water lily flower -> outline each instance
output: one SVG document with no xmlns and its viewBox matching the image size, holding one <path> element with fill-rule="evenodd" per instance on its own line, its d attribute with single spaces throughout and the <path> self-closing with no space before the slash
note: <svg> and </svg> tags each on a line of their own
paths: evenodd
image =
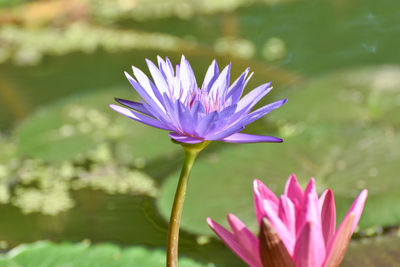
<svg viewBox="0 0 400 267">
<path fill-rule="evenodd" d="M 284 194 L 279 198 L 261 182 L 257 180 L 254 181 L 254 200 L 256 217 L 260 226 L 260 232 L 258 238 L 233 214 L 228 214 L 228 220 L 231 232 L 207 217 L 208 224 L 230 249 L 251 267 L 284 266 L 309 267 L 338 267 L 343 258 L 351 237 L 359 221 L 367 195 L 367 190 L 363 190 L 355 200 L 338 228 L 336 230 L 336 211 L 334 198 L 332 190 L 326 189 L 319 198 L 316 191 L 314 179 L 311 179 L 304 191 L 300 187 L 295 175 L 291 175 L 286 184 Z"/>
<path fill-rule="evenodd" d="M 219 140 L 234 143 L 275 142 L 282 142 L 282 139 L 270 136 L 252 135 L 240 133 L 247 125 L 264 116 L 271 111 L 283 105 L 287 99 L 281 100 L 271 103 L 251 112 L 252 108 L 272 89 L 271 83 L 266 83 L 256 88 L 242 97 L 243 91 L 251 76 L 248 68 L 230 85 L 230 64 L 220 72 L 215 59 L 207 70 L 202 86 L 198 86 L 194 73 L 188 61 L 182 56 L 180 63 L 174 69 L 169 59 L 164 60 L 158 56 L 158 68 L 151 60 L 146 60 L 153 81 L 148 78 L 139 68 L 132 67 L 135 78 L 125 72 L 126 77 L 142 99 L 140 103 L 122 99 L 115 99 L 125 107 L 117 105 L 109 105 L 112 109 L 132 119 L 157 128 L 170 131 L 169 138 L 182 143 L 200 143 L 204 141 Z"/>
</svg>

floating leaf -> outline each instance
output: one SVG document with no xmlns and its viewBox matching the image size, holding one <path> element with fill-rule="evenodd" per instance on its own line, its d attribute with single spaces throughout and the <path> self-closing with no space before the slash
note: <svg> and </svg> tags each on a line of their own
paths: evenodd
<svg viewBox="0 0 400 267">
<path fill-rule="evenodd" d="M 384 226 L 400 223 L 400 201 L 398 194 L 400 187 L 398 158 L 400 157 L 400 133 L 388 133 L 382 128 L 350 127 L 345 128 L 322 126 L 320 127 L 308 127 L 307 131 L 287 139 L 283 144 L 231 145 L 215 154 L 209 154 L 199 159 L 194 167 L 189 184 L 182 221 L 182 227 L 186 230 L 204 234 L 212 234 L 205 222 L 206 217 L 210 217 L 221 223 L 226 223 L 225 215 L 229 212 L 236 214 L 255 231 L 257 230 L 252 200 L 252 180 L 257 178 L 261 180 L 278 195 L 282 193 L 285 180 L 292 173 L 296 173 L 303 187 L 312 175 L 316 178 L 319 193 L 326 188 L 334 189 L 338 210 L 338 219 L 341 219 L 359 192 L 364 188 L 369 189 L 369 195 L 363 216 L 360 222 L 361 227 Z M 178 177 L 178 172 L 167 179 L 164 185 L 158 202 L 158 206 L 165 218 L 169 218 L 169 214 Z"/>
<path fill-rule="evenodd" d="M 342 71 L 315 79 L 288 94 L 288 92 L 284 90 L 284 96 L 289 98 L 289 104 L 285 105 L 285 112 L 279 112 L 270 117 L 274 120 L 282 120 L 285 122 L 298 122 L 319 124 L 320 123 L 338 123 L 369 122 L 374 121 L 394 123 L 399 123 L 400 121 L 398 114 L 400 110 L 400 67 L 396 66 L 387 65 L 378 67 L 372 67 Z"/>
<path fill-rule="evenodd" d="M 16 136 L 18 143 L 18 151 L 21 156 L 28 156 L 49 161 L 57 161 L 74 158 L 87 151 L 99 144 L 110 142 L 116 145 L 116 156 L 126 162 L 142 166 L 150 159 L 173 151 L 174 146 L 170 143 L 167 133 L 155 130 L 118 115 L 107 106 L 114 102 L 113 98 L 130 95 L 129 87 L 123 90 L 116 88 L 94 93 L 75 96 L 42 109 L 26 121 L 17 129 Z M 134 99 L 136 95 L 132 94 L 129 98 Z"/>
<path fill-rule="evenodd" d="M 400 253 L 399 249 L 400 245 L 400 237 L 395 235 L 391 236 L 381 236 L 354 241 L 351 242 L 341 266 L 346 267 L 356 266 L 371 267 L 377 266 L 394 267 L 399 266 L 400 260 Z"/>
<path fill-rule="evenodd" d="M 161 250 L 151 250 L 144 247 L 132 247 L 122 249 L 114 244 L 103 244 L 90 246 L 86 243 L 73 244 L 69 243 L 56 244 L 44 241 L 31 244 L 21 245 L 8 252 L 7 254 L 0 256 L 0 266 L 15 266 L 34 267 L 38 266 L 45 267 L 80 266 L 82 267 L 87 266 L 109 267 L 126 266 L 140 266 L 147 267 L 165 266 L 165 251 Z M 190 267 L 205 266 L 195 261 L 182 257 L 179 262 L 182 267 Z"/>
<path fill-rule="evenodd" d="M 284 144 L 231 145 L 217 153 L 201 158 L 194 167 L 188 191 L 182 223 L 183 228 L 198 233 L 211 234 L 204 220 L 208 216 L 220 222 L 225 222 L 225 215 L 229 212 L 235 213 L 256 231 L 253 209 L 251 181 L 256 178 L 263 180 L 277 195 L 282 193 L 284 182 L 290 173 L 296 173 L 304 185 L 312 175 L 316 178 L 320 192 L 327 187 L 334 190 L 338 208 L 339 219 L 343 216 L 356 196 L 365 187 L 370 192 L 360 224 L 362 228 L 378 226 L 397 225 L 400 221 L 400 201 L 398 197 L 400 182 L 397 176 L 400 171 L 399 158 L 400 134 L 395 126 L 399 116 L 389 114 L 398 114 L 399 108 L 400 83 L 399 78 L 400 68 L 392 66 L 383 66 L 349 71 L 343 71 L 311 81 L 304 88 L 292 91 L 288 96 L 290 104 L 285 105 L 285 112 L 278 112 L 268 118 L 281 124 L 278 136 L 286 137 Z M 158 205 L 162 214 L 168 219 L 178 173 L 167 179 Z"/>
</svg>

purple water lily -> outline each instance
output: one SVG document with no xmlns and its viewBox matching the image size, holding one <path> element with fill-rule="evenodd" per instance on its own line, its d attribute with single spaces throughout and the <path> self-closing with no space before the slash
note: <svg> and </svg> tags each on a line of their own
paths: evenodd
<svg viewBox="0 0 400 267">
<path fill-rule="evenodd" d="M 149 60 L 145 60 L 153 78 L 153 82 L 140 70 L 133 66 L 133 73 L 136 79 L 125 72 L 127 78 L 143 100 L 140 103 L 122 99 L 115 99 L 121 104 L 129 108 L 116 105 L 109 105 L 112 109 L 132 119 L 157 128 L 170 131 L 169 136 L 176 141 L 184 143 L 196 143 L 217 140 L 233 143 L 278 142 L 282 142 L 282 139 L 270 136 L 252 135 L 238 132 L 243 130 L 245 126 L 264 116 L 271 111 L 283 105 L 287 99 L 281 100 L 271 103 L 251 112 L 256 103 L 272 89 L 271 83 L 266 83 L 256 88 L 242 97 L 243 90 L 252 75 L 247 68 L 230 86 L 230 64 L 220 72 L 215 60 L 210 65 L 204 79 L 203 86 L 198 87 L 194 73 L 188 61 L 182 56 L 180 64 L 174 69 L 169 59 L 164 60 L 158 56 L 158 67 Z"/>
</svg>

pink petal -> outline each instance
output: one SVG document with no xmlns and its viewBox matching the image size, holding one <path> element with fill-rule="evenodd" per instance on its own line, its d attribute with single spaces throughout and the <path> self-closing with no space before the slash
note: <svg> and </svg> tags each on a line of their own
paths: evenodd
<svg viewBox="0 0 400 267">
<path fill-rule="evenodd" d="M 286 247 L 289 253 L 289 254 L 293 255 L 293 252 L 295 243 L 295 239 L 291 234 L 286 226 L 279 217 L 277 212 L 273 211 L 273 209 L 270 201 L 264 200 L 263 204 L 265 211 L 265 216 L 271 224 L 278 234 L 280 238 Z"/>
<path fill-rule="evenodd" d="M 307 190 L 309 193 L 305 195 L 303 206 L 299 213 L 297 217 L 296 225 L 297 233 L 299 233 L 307 222 L 312 222 L 319 227 L 321 227 L 321 218 L 317 194 L 311 189 L 309 190 Z"/>
<path fill-rule="evenodd" d="M 250 266 L 253 267 L 262 267 L 262 265 L 259 265 L 260 258 L 255 259 L 248 256 L 246 249 L 241 246 L 236 240 L 233 234 L 228 231 L 220 225 L 211 219 L 207 217 L 207 222 L 210 227 L 222 240 L 227 246 L 245 262 Z"/>
<path fill-rule="evenodd" d="M 311 194 L 316 195 L 317 199 L 318 198 L 317 191 L 316 193 L 315 179 L 313 178 L 311 178 L 305 189 L 304 194 L 305 195 Z"/>
<path fill-rule="evenodd" d="M 291 200 L 287 197 L 287 196 L 283 195 L 280 197 L 279 206 L 279 216 L 282 221 L 286 226 L 288 230 L 291 234 L 294 239 L 296 234 L 295 228 L 296 218 L 296 212 L 295 207 Z"/>
<path fill-rule="evenodd" d="M 331 241 L 327 250 L 327 254 L 326 261 L 323 267 L 338 267 L 344 256 L 346 250 L 350 241 L 352 233 L 352 228 L 354 223 L 355 215 L 352 211 L 344 220 L 339 227 L 334 237 Z"/>
<path fill-rule="evenodd" d="M 325 200 L 326 195 L 328 191 L 329 190 L 327 190 L 323 191 L 323 192 L 319 198 L 319 207 L 321 211 L 322 209 L 322 207 Z"/>
<path fill-rule="evenodd" d="M 261 223 L 262 218 L 266 215 L 265 210 L 263 206 L 263 200 L 267 200 L 272 203 L 270 205 L 275 213 L 278 211 L 279 200 L 278 199 L 272 191 L 265 186 L 262 182 L 258 180 L 254 180 L 253 182 L 254 200 L 255 211 L 259 226 Z"/>
<path fill-rule="evenodd" d="M 352 233 L 354 232 L 360 219 L 364 206 L 368 193 L 368 192 L 365 188 L 358 196 L 353 203 L 346 216 L 345 215 L 345 219 L 350 213 L 354 213 L 354 219 L 352 229 Z"/>
<path fill-rule="evenodd" d="M 319 226 L 312 222 L 307 222 L 302 229 L 297 239 L 294 251 L 294 259 L 296 267 L 321 267 L 325 259 L 325 246 L 322 234 Z"/>
<path fill-rule="evenodd" d="M 297 178 L 295 174 L 292 174 L 289 178 L 286 184 L 284 194 L 288 197 L 289 197 L 296 207 L 298 207 L 302 204 L 303 198 L 303 192 L 297 180 Z"/>
<path fill-rule="evenodd" d="M 321 212 L 322 230 L 326 246 L 327 246 L 330 240 L 333 236 L 335 232 L 336 226 L 336 210 L 334 198 L 332 190 L 329 189 L 325 191 Z"/>
<path fill-rule="evenodd" d="M 294 263 L 292 257 L 287 250 L 285 246 L 277 233 L 270 223 L 266 218 L 263 218 L 260 231 L 259 238 L 260 239 L 259 243 L 260 255 L 263 266 L 274 267 L 294 267 Z"/>
<path fill-rule="evenodd" d="M 260 260 L 259 257 L 259 242 L 257 237 L 250 231 L 248 229 L 236 216 L 232 214 L 228 214 L 228 221 L 233 235 L 238 243 L 244 248 L 247 253 L 248 257 L 259 261 L 257 264 L 262 265 Z"/>
</svg>

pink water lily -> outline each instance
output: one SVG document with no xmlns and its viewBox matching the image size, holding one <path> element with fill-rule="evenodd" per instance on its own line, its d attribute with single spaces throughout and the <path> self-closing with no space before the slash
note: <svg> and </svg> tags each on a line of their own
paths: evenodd
<svg viewBox="0 0 400 267">
<path fill-rule="evenodd" d="M 319 198 L 315 187 L 315 180 L 312 178 L 303 192 L 295 175 L 291 175 L 287 181 L 284 194 L 279 198 L 260 181 L 254 180 L 254 200 L 256 216 L 260 227 L 260 233 L 257 238 L 234 214 L 228 214 L 228 220 L 231 231 L 227 230 L 211 219 L 207 218 L 208 224 L 223 241 L 235 253 L 251 267 L 272 266 L 319 267 L 338 267 L 343 258 L 351 237 L 359 221 L 367 195 L 367 190 L 363 190 L 355 200 L 340 225 L 336 229 L 336 211 L 334 198 L 332 190 L 326 189 Z"/>
</svg>

